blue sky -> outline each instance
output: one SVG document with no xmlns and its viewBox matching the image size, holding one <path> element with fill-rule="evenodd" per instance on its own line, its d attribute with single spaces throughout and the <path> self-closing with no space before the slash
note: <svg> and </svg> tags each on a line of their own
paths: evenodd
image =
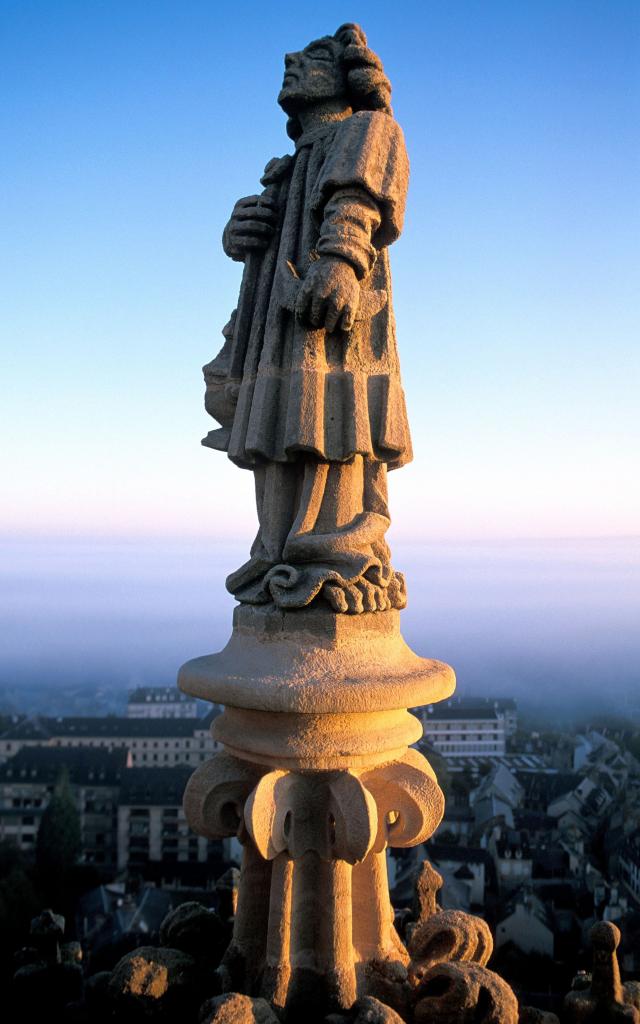
<svg viewBox="0 0 640 1024">
<path fill-rule="evenodd" d="M 390 478 L 394 534 L 405 539 L 626 535 L 639 532 L 639 195 L 640 6 L 635 2 L 496 2 L 270 4 L 121 0 L 0 0 L 2 109 L 2 402 L 2 471 L 8 492 L 0 510 L 0 531 L 35 533 L 170 534 L 249 538 L 254 520 L 251 477 L 198 445 L 210 425 L 202 407 L 201 367 L 220 347 L 220 331 L 236 301 L 240 269 L 223 256 L 219 238 L 235 198 L 255 191 L 264 163 L 290 149 L 277 96 L 285 53 L 349 20 L 360 21 L 392 80 L 395 115 L 404 128 L 413 167 L 406 230 L 392 251 L 395 309 L 416 461 Z"/>
</svg>

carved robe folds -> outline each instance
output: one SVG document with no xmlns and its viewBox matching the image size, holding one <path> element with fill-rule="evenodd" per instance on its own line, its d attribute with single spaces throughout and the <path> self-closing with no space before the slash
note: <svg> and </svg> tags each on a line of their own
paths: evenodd
<svg viewBox="0 0 640 1024">
<path fill-rule="evenodd" d="M 411 460 L 411 444 L 401 383 L 393 317 L 387 248 L 401 233 L 409 166 L 401 130 L 389 114 L 362 110 L 339 122 L 325 125 L 299 138 L 294 156 L 270 162 L 262 180 L 279 211 L 278 229 L 255 270 L 255 280 L 241 294 L 237 315 L 221 354 L 205 370 L 209 388 L 223 389 L 227 400 L 224 413 L 212 412 L 224 425 L 208 435 L 205 445 L 226 451 L 234 463 L 255 470 L 259 530 L 248 562 L 228 578 L 227 587 L 240 602 L 256 604 L 272 602 L 283 608 L 302 608 L 319 595 L 329 598 L 336 611 L 359 611 L 405 606 L 404 578 L 393 570 L 384 537 L 390 521 L 387 503 L 386 471 Z M 350 332 L 314 330 L 301 323 L 293 311 L 297 287 L 313 260 L 336 256 L 351 264 L 360 282 L 360 304 L 354 327 Z"/>
</svg>

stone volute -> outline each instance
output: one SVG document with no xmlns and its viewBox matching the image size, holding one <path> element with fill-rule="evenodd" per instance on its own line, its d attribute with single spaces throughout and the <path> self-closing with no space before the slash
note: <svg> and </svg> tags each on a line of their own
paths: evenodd
<svg viewBox="0 0 640 1024">
<path fill-rule="evenodd" d="M 179 686 L 187 693 L 225 706 L 211 728 L 223 749 L 193 774 L 183 800 L 193 830 L 211 838 L 237 836 L 244 847 L 233 939 L 222 966 L 224 989 L 266 998 L 274 1007 L 344 1010 L 365 995 L 372 962 L 406 972 L 410 958 L 394 928 L 386 871 L 386 848 L 419 845 L 431 835 L 443 816 L 444 798 L 428 761 L 411 746 L 422 736 L 421 724 L 407 709 L 449 697 L 456 683 L 451 668 L 413 653 L 400 635 L 400 610 L 406 603 L 404 577 L 394 569 L 384 536 L 389 524 L 386 473 L 412 457 L 390 302 L 388 247 L 401 231 L 408 172 L 403 136 L 390 111 L 390 84 L 359 26 L 348 25 L 286 57 L 280 103 L 289 117 L 288 132 L 296 140 L 296 153 L 267 164 L 263 194 L 238 201 L 223 237 L 225 252 L 245 264 L 238 305 L 224 330 L 225 346 L 205 370 L 208 410 L 221 425 L 204 440 L 255 474 L 259 530 L 248 562 L 229 577 L 226 585 L 238 600 L 231 638 L 223 651 L 189 661 L 179 672 Z"/>
</svg>

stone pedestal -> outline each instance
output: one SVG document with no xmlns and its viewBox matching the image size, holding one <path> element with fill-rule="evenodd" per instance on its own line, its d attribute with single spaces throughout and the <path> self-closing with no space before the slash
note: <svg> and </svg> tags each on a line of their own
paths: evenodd
<svg viewBox="0 0 640 1024">
<path fill-rule="evenodd" d="M 330 1009 L 345 1009 L 366 992 L 368 963 L 407 964 L 407 954 L 394 930 L 386 872 L 385 846 L 412 846 L 427 840 L 443 817 L 444 799 L 431 767 L 423 756 L 409 747 L 422 735 L 421 723 L 406 709 L 447 698 L 456 686 L 450 667 L 415 655 L 401 637 L 397 610 L 341 616 L 322 606 L 293 612 L 245 605 L 235 609 L 233 635 L 223 652 L 189 661 L 180 671 L 179 686 L 188 694 L 225 705 L 225 710 L 212 724 L 212 732 L 225 748 L 193 774 L 185 794 L 185 810 L 192 829 L 211 838 L 239 835 L 244 851 L 233 943 L 224 958 L 227 988 L 267 997 L 277 1008 L 324 1004 Z"/>
</svg>

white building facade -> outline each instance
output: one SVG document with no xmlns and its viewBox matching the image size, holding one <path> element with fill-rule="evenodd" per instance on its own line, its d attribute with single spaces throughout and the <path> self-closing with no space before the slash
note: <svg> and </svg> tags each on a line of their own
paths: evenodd
<svg viewBox="0 0 640 1024">
<path fill-rule="evenodd" d="M 505 719 L 491 707 L 482 707 L 474 706 L 468 709 L 450 702 L 444 702 L 422 709 L 421 716 L 425 738 L 437 752 L 445 756 L 497 757 L 506 754 L 506 738 Z"/>
<path fill-rule="evenodd" d="M 198 714 L 198 702 L 175 687 L 140 687 L 129 693 L 127 709 L 127 717 L 134 718 L 195 718 Z"/>
</svg>

